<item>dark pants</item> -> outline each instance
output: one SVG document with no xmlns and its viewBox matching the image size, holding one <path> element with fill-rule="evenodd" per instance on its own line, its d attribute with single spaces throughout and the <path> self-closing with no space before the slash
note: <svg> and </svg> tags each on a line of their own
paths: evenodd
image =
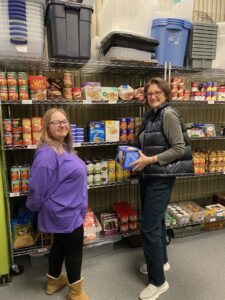
<svg viewBox="0 0 225 300">
<path fill-rule="evenodd" d="M 54 239 L 53 244 L 50 251 L 49 258 L 49 275 L 57 278 L 60 276 L 64 259 L 65 259 L 65 266 L 68 278 L 69 283 L 73 283 L 81 279 L 81 274 L 82 255 L 83 251 L 83 225 L 69 233 L 54 233 Z"/>
<path fill-rule="evenodd" d="M 147 265 L 149 279 L 149 283 L 153 284 L 156 286 L 162 285 L 165 281 L 163 266 L 168 260 L 166 248 L 166 236 L 165 215 L 175 181 L 175 177 L 154 177 L 143 180 L 141 180 L 140 185 L 142 212 L 141 232 L 143 249 Z"/>
</svg>

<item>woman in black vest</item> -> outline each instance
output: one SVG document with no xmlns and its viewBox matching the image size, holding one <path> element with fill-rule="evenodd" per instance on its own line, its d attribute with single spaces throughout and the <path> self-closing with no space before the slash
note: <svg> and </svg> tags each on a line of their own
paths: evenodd
<svg viewBox="0 0 225 300">
<path fill-rule="evenodd" d="M 165 280 L 164 271 L 170 270 L 166 249 L 166 238 L 165 215 L 175 181 L 177 175 L 181 175 L 194 174 L 191 151 L 185 126 L 178 111 L 170 106 L 170 88 L 166 81 L 161 78 L 153 78 L 145 87 L 145 95 L 147 102 L 151 109 L 144 115 L 142 126 L 138 135 L 138 143 L 141 150 L 139 159 L 133 163 L 134 170 L 141 172 L 140 186 L 142 209 L 142 219 L 141 228 L 142 242 L 146 263 L 140 269 L 141 273 L 148 274 L 149 284 L 140 294 L 140 299 L 150 300 L 157 299 L 160 295 L 168 290 L 170 284 Z"/>
</svg>

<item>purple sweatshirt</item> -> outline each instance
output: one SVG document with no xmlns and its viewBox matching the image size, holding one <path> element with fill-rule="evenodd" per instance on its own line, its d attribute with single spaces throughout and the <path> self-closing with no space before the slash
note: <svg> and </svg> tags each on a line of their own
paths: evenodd
<svg viewBox="0 0 225 300">
<path fill-rule="evenodd" d="M 34 212 L 38 212 L 38 227 L 40 231 L 51 233 L 68 233 L 81 226 L 84 221 L 85 215 L 87 208 L 87 172 L 85 163 L 78 157 L 65 151 L 63 154 L 57 154 L 52 147 L 44 144 L 37 150 L 31 170 L 29 181 L 29 191 L 26 204 L 27 208 Z"/>
</svg>

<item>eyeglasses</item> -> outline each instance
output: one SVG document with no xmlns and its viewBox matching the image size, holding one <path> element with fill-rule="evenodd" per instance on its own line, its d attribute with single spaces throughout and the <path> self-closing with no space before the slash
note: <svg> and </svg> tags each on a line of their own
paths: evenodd
<svg viewBox="0 0 225 300">
<path fill-rule="evenodd" d="M 147 95 L 148 97 L 152 97 L 154 94 L 157 98 L 158 97 L 162 94 L 162 91 L 158 91 L 154 92 L 148 92 Z"/>
<path fill-rule="evenodd" d="M 54 126 L 58 127 L 63 125 L 64 126 L 69 124 L 69 121 L 67 120 L 60 121 L 58 120 L 54 120 L 56 121 L 52 121 L 48 124 L 52 124 Z"/>
</svg>

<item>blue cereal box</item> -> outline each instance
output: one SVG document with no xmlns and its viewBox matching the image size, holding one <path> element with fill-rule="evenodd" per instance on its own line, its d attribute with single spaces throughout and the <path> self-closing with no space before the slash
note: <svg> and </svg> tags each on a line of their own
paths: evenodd
<svg viewBox="0 0 225 300">
<path fill-rule="evenodd" d="M 103 122 L 90 122 L 89 125 L 89 142 L 93 142 L 95 143 L 99 142 L 100 143 L 105 141 L 105 123 Z"/>
<path fill-rule="evenodd" d="M 140 157 L 139 150 L 138 148 L 127 146 L 119 146 L 117 155 L 116 160 L 123 168 L 123 169 L 127 169 L 130 170 L 134 167 L 129 165 L 134 162 Z"/>
</svg>

